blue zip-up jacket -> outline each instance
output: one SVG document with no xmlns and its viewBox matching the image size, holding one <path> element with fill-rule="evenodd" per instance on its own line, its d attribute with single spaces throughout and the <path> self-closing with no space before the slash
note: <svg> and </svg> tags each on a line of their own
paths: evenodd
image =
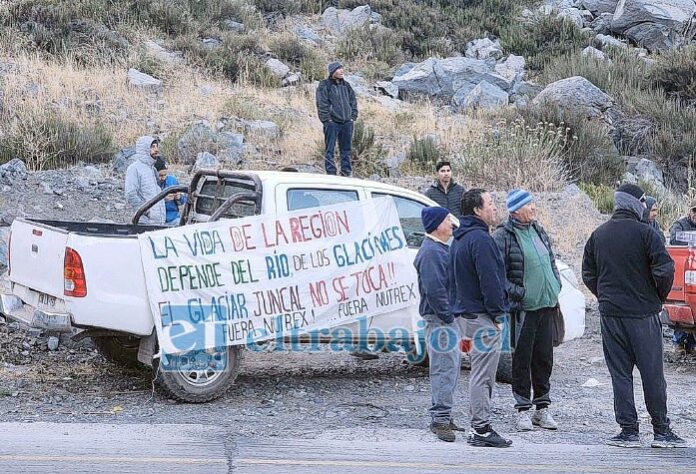
<svg viewBox="0 0 696 474">
<path fill-rule="evenodd" d="M 181 205 L 186 204 L 187 200 L 187 194 L 181 193 L 179 200 L 165 201 L 166 211 L 166 223 L 170 223 L 174 221 L 178 221 L 180 219 L 180 215 L 178 206 Z M 179 180 L 173 175 L 167 175 L 164 181 L 157 181 L 162 190 L 179 184 Z"/>
<path fill-rule="evenodd" d="M 475 216 L 469 215 L 463 217 L 458 228 L 454 233 L 450 251 L 449 280 L 450 284 L 450 305 L 452 313 L 456 316 L 475 318 L 477 314 L 486 314 L 494 321 L 499 316 L 509 312 L 509 304 L 505 290 L 506 284 L 506 277 L 503 259 L 495 242 L 491 236 L 487 224 Z"/>
<path fill-rule="evenodd" d="M 426 237 L 423 242 L 415 258 L 414 263 L 418 276 L 419 291 L 421 296 L 419 310 L 421 316 L 429 314 L 435 315 L 445 323 L 450 323 L 454 321 L 449 306 L 449 274 L 448 270 L 449 262 L 449 256 L 448 245 Z"/>
</svg>

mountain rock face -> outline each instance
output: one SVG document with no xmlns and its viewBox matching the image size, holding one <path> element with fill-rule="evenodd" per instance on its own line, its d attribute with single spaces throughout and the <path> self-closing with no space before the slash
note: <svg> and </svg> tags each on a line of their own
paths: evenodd
<svg viewBox="0 0 696 474">
<path fill-rule="evenodd" d="M 651 51 L 663 50 L 684 44 L 692 39 L 693 33 L 689 33 L 689 38 L 684 36 L 684 32 L 696 14 L 696 2 L 692 0 L 619 0 L 611 24 L 612 31 L 623 35 Z"/>
</svg>

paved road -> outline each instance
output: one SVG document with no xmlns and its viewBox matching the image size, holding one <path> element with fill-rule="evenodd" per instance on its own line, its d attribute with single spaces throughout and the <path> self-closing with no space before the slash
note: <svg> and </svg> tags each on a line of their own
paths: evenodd
<svg viewBox="0 0 696 474">
<path fill-rule="evenodd" d="M 518 442 L 513 448 L 496 450 L 469 447 L 462 440 L 452 444 L 438 442 L 360 441 L 296 439 L 279 437 L 257 438 L 237 438 L 233 433 L 218 427 L 206 425 L 191 425 L 12 423 L 0 423 L 0 472 L 143 473 L 177 472 L 188 473 L 269 473 L 356 473 L 397 471 L 406 473 L 479 472 L 544 472 L 563 473 L 593 472 L 612 473 L 637 472 L 675 473 L 696 472 L 696 447 L 673 450 L 659 450 L 648 448 L 628 450 L 600 445 L 591 446 L 563 444 L 541 445 Z"/>
</svg>

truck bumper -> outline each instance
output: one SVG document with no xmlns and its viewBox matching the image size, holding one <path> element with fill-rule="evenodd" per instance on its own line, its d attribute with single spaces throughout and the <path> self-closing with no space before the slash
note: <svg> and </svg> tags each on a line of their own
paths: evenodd
<svg viewBox="0 0 696 474">
<path fill-rule="evenodd" d="M 72 315 L 68 312 L 58 310 L 54 311 L 38 308 L 25 303 L 22 299 L 12 293 L 12 285 L 5 277 L 0 280 L 0 312 L 9 318 L 17 321 L 24 326 L 46 330 L 61 332 L 71 332 L 73 327 L 72 324 Z"/>
<path fill-rule="evenodd" d="M 692 309 L 689 305 L 681 304 L 666 304 L 664 307 L 668 315 L 668 320 L 667 324 L 680 327 L 692 327 L 696 325 L 696 323 Z"/>
</svg>

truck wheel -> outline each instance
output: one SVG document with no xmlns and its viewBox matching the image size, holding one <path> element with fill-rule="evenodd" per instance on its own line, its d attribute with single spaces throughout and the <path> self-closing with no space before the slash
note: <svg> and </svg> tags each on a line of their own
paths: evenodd
<svg viewBox="0 0 696 474">
<path fill-rule="evenodd" d="M 499 383 L 512 384 L 512 352 L 507 351 L 501 352 L 496 374 L 496 379 Z"/>
<path fill-rule="evenodd" d="M 103 336 L 91 338 L 100 354 L 109 361 L 120 367 L 130 369 L 135 369 L 142 368 L 142 364 L 138 360 L 138 353 L 140 338 L 133 336 Z"/>
<path fill-rule="evenodd" d="M 155 359 L 153 366 L 156 382 L 165 395 L 179 401 L 193 403 L 201 403 L 211 401 L 223 395 L 231 388 L 239 373 L 243 350 L 242 346 L 228 346 L 207 350 L 199 350 L 181 354 L 167 356 L 167 367 L 160 363 L 160 359 Z"/>
</svg>

